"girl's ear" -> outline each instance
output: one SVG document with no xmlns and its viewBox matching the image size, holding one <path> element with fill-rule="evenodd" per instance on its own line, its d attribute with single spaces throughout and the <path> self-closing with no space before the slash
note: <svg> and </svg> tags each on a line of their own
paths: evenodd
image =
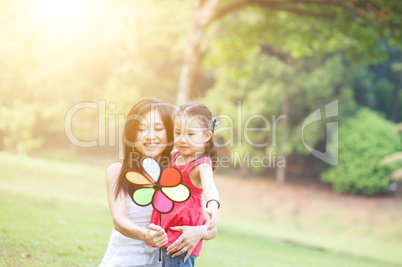
<svg viewBox="0 0 402 267">
<path fill-rule="evenodd" d="M 209 131 L 205 133 L 204 143 L 205 141 L 205 143 L 209 141 L 210 140 L 212 136 L 212 132 L 210 131 Z"/>
</svg>

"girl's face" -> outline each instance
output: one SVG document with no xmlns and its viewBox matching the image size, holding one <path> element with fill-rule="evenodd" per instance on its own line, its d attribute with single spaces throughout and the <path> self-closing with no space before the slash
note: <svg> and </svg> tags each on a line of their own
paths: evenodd
<svg viewBox="0 0 402 267">
<path fill-rule="evenodd" d="M 168 143 L 167 133 L 159 112 L 155 110 L 152 110 L 149 112 L 139 120 L 139 126 L 137 134 L 137 141 L 135 142 L 135 146 L 136 150 L 144 156 L 148 156 L 157 159 L 159 158 L 166 148 Z"/>
<path fill-rule="evenodd" d="M 205 144 L 211 137 L 212 133 L 207 129 L 205 127 L 201 121 L 195 117 L 191 117 L 187 120 L 185 115 L 176 115 L 174 118 L 174 143 L 176 147 L 181 153 L 184 156 L 192 156 L 198 154 L 203 151 Z"/>
</svg>

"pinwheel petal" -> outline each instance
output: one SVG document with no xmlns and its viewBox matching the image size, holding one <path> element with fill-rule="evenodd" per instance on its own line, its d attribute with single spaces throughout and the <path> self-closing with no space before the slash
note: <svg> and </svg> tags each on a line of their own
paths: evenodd
<svg viewBox="0 0 402 267">
<path fill-rule="evenodd" d="M 143 175 L 137 172 L 133 171 L 130 171 L 125 174 L 126 179 L 132 183 L 138 185 L 152 185 L 153 183 L 147 178 Z"/>
<path fill-rule="evenodd" d="M 180 171 L 176 168 L 172 167 L 166 167 L 162 172 L 160 180 L 160 185 L 164 187 L 172 187 L 176 186 L 181 183 L 182 179 L 182 175 Z"/>
<path fill-rule="evenodd" d="M 187 200 L 190 196 L 190 192 L 189 188 L 186 185 L 182 184 L 177 185 L 179 186 L 171 187 L 164 187 L 161 189 L 164 194 L 170 199 L 173 201 L 178 202 L 183 202 Z"/>
<path fill-rule="evenodd" d="M 154 159 L 150 158 L 145 158 L 142 163 L 142 165 L 147 174 L 151 176 L 154 181 L 157 182 L 159 178 L 160 174 L 160 167 L 158 163 Z"/>
<path fill-rule="evenodd" d="M 173 208 L 173 202 L 168 198 L 159 190 L 157 190 L 153 198 L 153 205 L 156 211 L 160 212 L 161 213 L 166 213 L 170 212 Z"/>
<path fill-rule="evenodd" d="M 142 188 L 138 189 L 134 192 L 133 197 L 134 202 L 138 205 L 143 206 L 149 205 L 152 201 L 152 198 L 154 194 L 155 190 L 151 187 L 152 188 Z"/>
</svg>

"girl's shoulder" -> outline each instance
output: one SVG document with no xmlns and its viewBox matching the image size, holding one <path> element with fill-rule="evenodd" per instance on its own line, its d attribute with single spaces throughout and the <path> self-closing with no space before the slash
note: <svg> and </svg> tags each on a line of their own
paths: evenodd
<svg viewBox="0 0 402 267">
<path fill-rule="evenodd" d="M 199 158 L 195 160 L 194 159 L 194 163 L 197 165 L 204 164 L 204 163 L 212 166 L 212 162 L 211 158 L 207 156 L 204 156 Z"/>
<path fill-rule="evenodd" d="M 211 158 L 206 156 L 197 159 L 191 162 L 191 166 L 193 170 L 193 172 L 197 172 L 198 173 L 202 170 L 206 169 L 210 169 L 213 170 L 212 165 L 212 160 L 210 159 Z"/>
<path fill-rule="evenodd" d="M 212 162 L 210 158 L 208 157 L 203 157 L 193 161 L 193 166 L 192 164 L 190 174 L 193 178 L 200 179 L 201 177 L 213 175 L 212 174 L 213 172 Z"/>
</svg>

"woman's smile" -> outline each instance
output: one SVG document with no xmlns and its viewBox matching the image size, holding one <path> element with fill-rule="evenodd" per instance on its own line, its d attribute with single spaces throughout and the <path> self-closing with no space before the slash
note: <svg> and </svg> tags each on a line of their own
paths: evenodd
<svg viewBox="0 0 402 267">
<path fill-rule="evenodd" d="M 151 149 L 155 149 L 157 146 L 158 148 L 159 142 L 145 142 L 144 145 L 146 148 Z"/>
</svg>

